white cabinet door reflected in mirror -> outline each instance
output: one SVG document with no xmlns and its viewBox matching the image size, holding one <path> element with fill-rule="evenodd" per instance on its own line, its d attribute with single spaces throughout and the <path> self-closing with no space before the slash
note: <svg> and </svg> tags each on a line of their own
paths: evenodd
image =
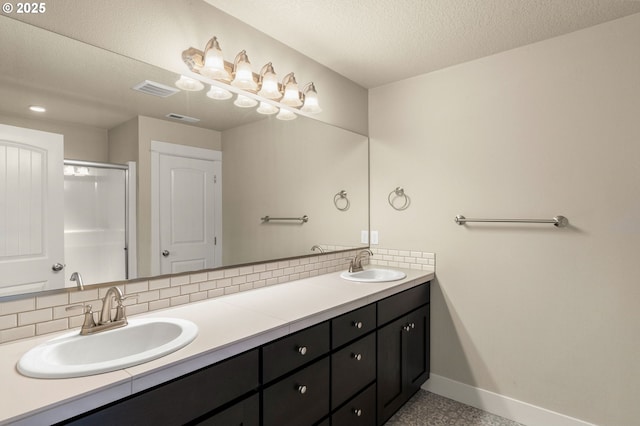
<svg viewBox="0 0 640 426">
<path fill-rule="evenodd" d="M 0 125 L 0 296 L 64 287 L 63 181 L 63 135 L 5 125 Z"/>
</svg>

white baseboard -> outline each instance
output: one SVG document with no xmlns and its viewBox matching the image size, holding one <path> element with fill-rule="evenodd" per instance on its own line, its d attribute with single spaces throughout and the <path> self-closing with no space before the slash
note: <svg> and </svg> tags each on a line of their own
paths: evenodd
<svg viewBox="0 0 640 426">
<path fill-rule="evenodd" d="M 596 426 L 596 425 L 524 402 L 489 391 L 433 374 L 430 374 L 429 380 L 422 385 L 422 389 L 488 412 L 529 426 Z"/>
</svg>

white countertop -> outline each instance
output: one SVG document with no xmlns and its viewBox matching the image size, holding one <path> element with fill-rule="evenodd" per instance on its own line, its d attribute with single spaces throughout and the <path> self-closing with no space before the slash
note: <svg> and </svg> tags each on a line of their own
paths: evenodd
<svg viewBox="0 0 640 426">
<path fill-rule="evenodd" d="M 90 410 L 243 352 L 252 348 L 371 303 L 432 279 L 435 273 L 425 271 L 403 270 L 408 276 L 402 280 L 380 283 L 358 283 L 341 279 L 338 272 L 276 285 L 135 316 L 139 318 L 166 317 L 188 319 L 199 326 L 198 336 L 191 344 L 171 354 L 149 362 L 117 371 L 79 378 L 59 379 L 36 379 L 23 376 L 16 371 L 16 364 L 22 355 L 35 346 L 67 332 L 51 334 L 0 345 L 0 424 L 12 424 L 47 425 Z"/>
</svg>

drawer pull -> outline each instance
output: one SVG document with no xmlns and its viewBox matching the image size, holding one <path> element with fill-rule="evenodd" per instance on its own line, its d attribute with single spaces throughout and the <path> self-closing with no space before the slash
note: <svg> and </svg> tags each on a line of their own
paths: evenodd
<svg viewBox="0 0 640 426">
<path fill-rule="evenodd" d="M 403 326 L 403 330 L 406 332 L 409 332 L 411 329 L 410 325 L 406 324 L 408 325 Z"/>
<path fill-rule="evenodd" d="M 307 347 L 305 346 L 300 346 L 302 347 L 298 347 L 298 353 L 303 356 L 306 355 L 307 351 Z"/>
<path fill-rule="evenodd" d="M 353 324 L 353 326 L 359 329 L 361 329 L 363 327 L 363 323 L 360 321 L 354 321 Z"/>
<path fill-rule="evenodd" d="M 360 409 L 354 409 L 353 412 L 357 417 L 361 417 L 363 413 L 364 412 Z"/>
<path fill-rule="evenodd" d="M 299 387 L 298 385 L 297 391 L 301 394 L 305 394 L 307 391 L 307 387 L 304 385 L 300 385 Z"/>
<path fill-rule="evenodd" d="M 359 354 L 353 353 L 352 354 L 352 358 L 356 360 L 356 361 L 360 361 L 362 358 L 362 354 L 358 353 Z"/>
</svg>

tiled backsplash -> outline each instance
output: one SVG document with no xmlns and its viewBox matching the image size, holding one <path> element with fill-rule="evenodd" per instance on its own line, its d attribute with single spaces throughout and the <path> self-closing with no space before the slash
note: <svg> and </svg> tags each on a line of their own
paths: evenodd
<svg viewBox="0 0 640 426">
<path fill-rule="evenodd" d="M 90 287 L 82 291 L 71 289 L 65 292 L 21 297 L 14 300 L 0 302 L 0 344 L 21 339 L 82 326 L 83 317 L 80 310 L 66 311 L 67 307 L 76 304 L 90 304 L 94 312 L 98 312 L 102 305 L 102 299 L 111 285 L 118 285 L 126 296 L 135 296 L 125 302 L 128 316 L 231 294 L 315 276 L 346 269 L 358 250 L 352 250 L 344 252 L 325 254 L 277 262 L 271 262 L 190 274 L 167 276 L 154 279 L 115 283 L 99 287 Z M 370 264 L 411 269 L 434 270 L 435 256 L 430 253 L 374 248 Z"/>
</svg>

